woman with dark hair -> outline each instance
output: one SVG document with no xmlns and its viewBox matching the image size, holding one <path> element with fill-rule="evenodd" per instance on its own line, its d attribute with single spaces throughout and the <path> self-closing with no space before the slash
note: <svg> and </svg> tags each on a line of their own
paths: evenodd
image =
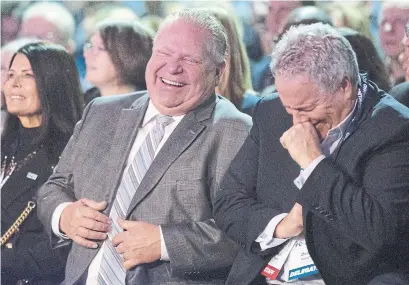
<svg viewBox="0 0 409 285">
<path fill-rule="evenodd" d="M 93 84 L 95 87 L 86 92 L 85 97 L 86 104 L 96 97 L 123 94 L 146 89 L 145 76 L 146 66 L 152 54 L 153 40 L 154 35 L 152 31 L 135 21 L 110 21 L 102 23 L 84 46 L 84 55 L 86 66 L 86 80 Z"/>
<path fill-rule="evenodd" d="M 81 91 L 78 74 L 73 57 L 61 46 L 49 43 L 29 43 L 19 49 L 12 57 L 4 87 L 5 102 L 9 117 L 1 142 L 1 197 L 2 201 L 1 218 L 1 269 L 2 284 L 15 284 L 19 280 L 23 280 L 24 284 L 58 284 L 63 280 L 65 264 L 69 249 L 65 246 L 52 250 L 48 236 L 43 230 L 43 226 L 37 217 L 35 195 L 36 191 L 48 178 L 57 162 L 62 151 L 72 134 L 76 123 L 80 118 L 82 111 Z"/>
<path fill-rule="evenodd" d="M 378 87 L 386 92 L 390 91 L 391 85 L 390 87 L 389 77 L 387 72 L 386 67 L 379 54 L 372 40 L 355 30 L 346 27 L 338 28 L 339 32 L 348 40 L 357 56 L 358 65 L 360 70 L 366 72 L 368 75 L 369 80 L 373 81 Z"/>
</svg>

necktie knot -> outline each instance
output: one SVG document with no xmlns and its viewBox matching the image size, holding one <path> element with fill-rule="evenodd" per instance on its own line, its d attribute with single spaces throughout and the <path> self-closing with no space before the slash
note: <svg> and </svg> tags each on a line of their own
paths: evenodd
<svg viewBox="0 0 409 285">
<path fill-rule="evenodd" d="M 161 125 L 165 127 L 173 122 L 174 122 L 174 120 L 171 116 L 165 115 L 157 115 L 156 118 L 156 122 Z"/>
</svg>

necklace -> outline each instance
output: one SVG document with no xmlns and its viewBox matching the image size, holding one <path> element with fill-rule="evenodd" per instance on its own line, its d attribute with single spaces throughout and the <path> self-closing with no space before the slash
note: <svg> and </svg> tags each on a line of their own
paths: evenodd
<svg viewBox="0 0 409 285">
<path fill-rule="evenodd" d="M 1 167 L 0 182 L 1 180 L 0 187 L 1 189 L 5 183 L 6 183 L 13 173 L 19 171 L 30 159 L 36 155 L 38 150 L 42 148 L 42 144 L 39 148 L 29 153 L 26 157 L 21 160 L 17 162 L 15 160 L 15 155 L 11 156 L 11 159 L 9 164 L 7 164 L 8 158 L 8 156 L 5 156 L 2 164 Z"/>
</svg>

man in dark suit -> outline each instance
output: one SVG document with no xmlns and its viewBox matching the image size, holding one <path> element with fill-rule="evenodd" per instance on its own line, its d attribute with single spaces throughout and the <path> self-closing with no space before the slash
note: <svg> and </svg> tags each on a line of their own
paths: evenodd
<svg viewBox="0 0 409 285">
<path fill-rule="evenodd" d="M 409 110 L 366 79 L 366 75 L 359 75 L 356 57 L 348 41 L 332 28 L 322 23 L 307 26 L 293 27 L 283 37 L 272 56 L 272 71 L 275 75 L 278 92 L 281 102 L 274 96 L 266 97 L 257 105 L 253 118 L 253 125 L 250 135 L 233 161 L 217 194 L 214 210 L 216 223 L 234 240 L 242 245 L 226 284 L 286 284 L 281 279 L 283 270 L 276 280 L 266 279 L 261 274 L 267 263 L 287 246 L 295 238 L 305 241 L 305 256 L 294 256 L 297 252 L 290 251 L 288 257 L 300 260 L 309 254 L 320 274 L 315 274 L 291 284 L 314 284 L 345 285 L 381 284 L 386 280 L 395 280 L 391 284 L 407 284 L 409 270 Z M 285 269 L 289 259 L 283 260 Z"/>
<path fill-rule="evenodd" d="M 65 284 L 144 284 L 222 284 L 237 253 L 238 246 L 224 235 L 214 222 L 212 212 L 212 203 L 221 180 L 232 160 L 247 136 L 251 125 L 250 117 L 238 111 L 231 102 L 213 93 L 224 69 L 227 46 L 226 35 L 222 26 L 214 17 L 203 11 L 193 10 L 183 10 L 167 18 L 156 35 L 152 56 L 147 66 L 146 77 L 148 91 L 107 98 L 101 97 L 91 102 L 87 107 L 53 174 L 38 194 L 38 213 L 54 244 L 61 240 L 73 241 L 67 263 Z"/>
</svg>

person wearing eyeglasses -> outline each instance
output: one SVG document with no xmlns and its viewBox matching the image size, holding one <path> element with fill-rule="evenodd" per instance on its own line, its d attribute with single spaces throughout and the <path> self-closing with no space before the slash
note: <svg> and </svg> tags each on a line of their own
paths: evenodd
<svg viewBox="0 0 409 285">
<path fill-rule="evenodd" d="M 85 79 L 95 86 L 85 93 L 85 104 L 88 104 L 92 99 L 102 96 L 108 96 L 129 93 L 146 89 L 145 76 L 146 65 L 152 53 L 153 39 L 153 32 L 137 22 L 128 20 L 124 21 L 112 20 L 101 22 L 97 29 L 91 36 L 89 41 L 84 44 L 84 55 L 86 67 L 86 74 Z"/>
<path fill-rule="evenodd" d="M 396 2 L 398 1 L 385 1 L 385 2 L 381 11 L 380 24 L 380 34 L 381 45 L 386 58 L 386 63 L 388 67 L 393 85 L 395 85 L 403 81 L 404 77 L 404 73 L 402 65 L 398 60 L 399 55 L 403 49 L 401 43 L 403 37 L 405 33 L 405 26 L 409 18 L 409 3 L 406 1 Z"/>
</svg>

